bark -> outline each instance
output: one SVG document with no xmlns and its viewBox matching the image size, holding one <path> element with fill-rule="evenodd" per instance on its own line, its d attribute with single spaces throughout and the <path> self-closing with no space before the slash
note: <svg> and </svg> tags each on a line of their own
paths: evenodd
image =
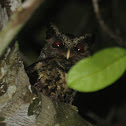
<svg viewBox="0 0 126 126">
<path fill-rule="evenodd" d="M 0 3 L 0 29 L 3 29 L 4 27 L 4 25 L 5 27 L 9 19 L 11 14 L 17 10 L 17 8 L 21 7 L 22 3 L 21 4 L 21 0 L 1 0 Z"/>
<path fill-rule="evenodd" d="M 3 126 L 1 125 L 11 126 L 15 126 L 24 125 L 29 126 L 30 124 L 32 125 L 35 119 L 35 117 L 31 116 L 27 116 L 27 112 L 30 102 L 31 98 L 32 100 L 33 95 L 29 88 L 30 86 L 27 75 L 26 74 L 24 70 L 23 63 L 20 58 L 19 55 L 18 49 L 18 45 L 16 42 L 13 47 L 8 48 L 3 59 L 1 60 L 0 65 L 1 70 L 0 73 L 0 120 L 1 118 L 0 125 Z"/>
</svg>

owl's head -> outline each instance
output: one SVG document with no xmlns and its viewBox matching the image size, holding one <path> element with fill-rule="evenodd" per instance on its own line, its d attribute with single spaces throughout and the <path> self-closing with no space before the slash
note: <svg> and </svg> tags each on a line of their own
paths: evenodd
<svg viewBox="0 0 126 126">
<path fill-rule="evenodd" d="M 79 37 L 72 35 L 68 34 L 64 34 L 59 31 L 57 27 L 52 24 L 51 23 L 48 27 L 48 29 L 46 35 L 46 43 L 44 47 L 41 52 L 39 59 L 53 58 L 58 57 L 68 60 L 74 60 L 76 62 L 85 57 L 91 56 L 90 55 L 90 46 L 94 41 L 94 35 L 90 34 L 86 34 L 83 36 L 79 36 Z"/>
</svg>

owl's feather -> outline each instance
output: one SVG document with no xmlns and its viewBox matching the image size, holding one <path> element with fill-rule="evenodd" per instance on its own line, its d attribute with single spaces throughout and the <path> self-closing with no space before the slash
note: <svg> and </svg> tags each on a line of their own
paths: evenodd
<svg viewBox="0 0 126 126">
<path fill-rule="evenodd" d="M 72 66 L 77 62 L 83 58 L 90 56 L 90 43 L 95 40 L 94 39 L 92 34 L 87 34 L 83 36 L 78 37 L 73 35 L 65 34 L 60 33 L 58 29 L 58 28 L 53 25 L 50 25 L 47 31 L 47 36 L 46 43 L 41 52 L 37 62 L 32 65 L 28 67 L 26 71 L 30 79 L 30 83 L 39 90 L 39 91 L 48 96 L 52 99 L 55 100 L 62 102 L 68 103 L 72 103 L 73 100 L 76 92 L 66 86 L 66 77 L 67 73 Z"/>
</svg>

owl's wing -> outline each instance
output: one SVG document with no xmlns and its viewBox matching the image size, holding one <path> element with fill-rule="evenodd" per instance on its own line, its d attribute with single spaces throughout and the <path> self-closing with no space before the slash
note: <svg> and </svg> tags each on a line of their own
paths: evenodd
<svg viewBox="0 0 126 126">
<path fill-rule="evenodd" d="M 38 73 L 38 69 L 37 71 L 36 66 L 38 63 L 35 63 L 26 68 L 26 72 L 29 78 L 30 84 L 33 85 L 37 82 L 39 77 Z"/>
</svg>

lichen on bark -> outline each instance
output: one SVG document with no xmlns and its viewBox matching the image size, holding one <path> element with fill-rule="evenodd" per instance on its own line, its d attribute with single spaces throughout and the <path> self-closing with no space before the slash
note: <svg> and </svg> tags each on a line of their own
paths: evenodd
<svg viewBox="0 0 126 126">
<path fill-rule="evenodd" d="M 28 125 L 33 124 L 35 121 L 35 117 L 31 116 L 27 116 L 27 113 L 30 102 L 33 96 L 32 92 L 30 92 L 29 88 L 30 84 L 27 76 L 24 69 L 23 63 L 20 58 L 18 49 L 18 45 L 16 42 L 12 47 L 8 48 L 8 49 L 5 55 L 1 60 L 0 65 L 1 70 L 0 73 L 1 82 L 4 83 L 6 83 L 7 88 L 5 92 L 0 97 L 0 116 L 6 118 L 0 123 L 4 123 L 7 125 L 11 126 L 12 124 L 16 126 L 18 123 L 16 122 L 20 122 L 21 124 L 25 124 L 24 122 L 28 123 Z M 26 120 L 27 117 L 27 122 Z"/>
</svg>

